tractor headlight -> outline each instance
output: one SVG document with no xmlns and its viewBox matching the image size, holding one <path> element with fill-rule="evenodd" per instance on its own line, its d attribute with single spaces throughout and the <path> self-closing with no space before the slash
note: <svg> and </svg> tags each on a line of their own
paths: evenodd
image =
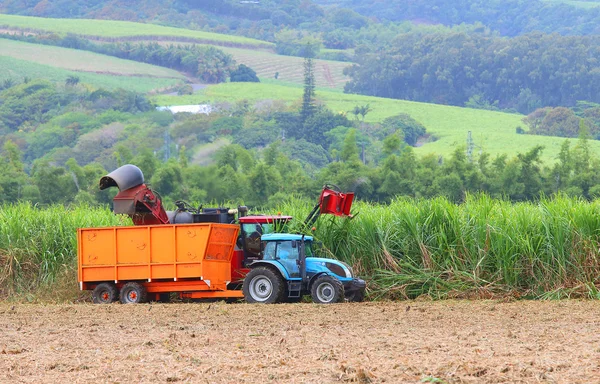
<svg viewBox="0 0 600 384">
<path fill-rule="evenodd" d="M 352 278 L 352 272 L 348 265 L 344 263 L 340 263 L 343 265 L 341 265 L 334 263 L 325 263 L 326 268 L 330 270 L 333 273 L 339 276 L 348 278 Z"/>
</svg>

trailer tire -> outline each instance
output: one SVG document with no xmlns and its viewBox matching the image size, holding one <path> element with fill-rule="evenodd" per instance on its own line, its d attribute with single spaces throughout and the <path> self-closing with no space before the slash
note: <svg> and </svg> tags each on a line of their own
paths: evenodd
<svg viewBox="0 0 600 384">
<path fill-rule="evenodd" d="M 132 304 L 145 303 L 147 300 L 147 292 L 146 288 L 142 285 L 134 282 L 130 282 L 125 284 L 122 288 L 120 292 L 120 302 L 123 304 Z"/>
<path fill-rule="evenodd" d="M 271 304 L 280 302 L 283 300 L 285 292 L 285 287 L 284 282 L 279 273 L 275 272 L 271 269 L 263 267 L 258 267 L 251 270 L 245 277 L 242 288 L 245 299 L 248 303 L 256 303 Z"/>
<path fill-rule="evenodd" d="M 111 283 L 102 283 L 97 285 L 94 289 L 92 293 L 92 299 L 93 303 L 98 304 L 109 304 L 118 300 L 119 296 L 118 291 L 115 285 Z"/>
<path fill-rule="evenodd" d="M 313 282 L 311 289 L 311 295 L 313 302 L 323 304 L 329 304 L 338 303 L 344 300 L 344 288 L 342 283 L 338 279 L 328 275 L 321 275 Z"/>
</svg>

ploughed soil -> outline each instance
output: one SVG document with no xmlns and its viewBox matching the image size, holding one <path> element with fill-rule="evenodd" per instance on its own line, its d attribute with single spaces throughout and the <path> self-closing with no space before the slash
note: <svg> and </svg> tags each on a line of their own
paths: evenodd
<svg viewBox="0 0 600 384">
<path fill-rule="evenodd" d="M 0 304 L 0 382 L 54 383 L 63 382 L 137 383 L 142 382 L 246 383 L 359 383 L 482 382 L 534 383 L 538 382 L 577 383 L 600 382 L 600 303 L 593 301 L 569 301 L 547 302 L 445 301 L 436 302 L 413 301 L 330 305 L 302 304 L 263 305 L 212 303 L 123 305 L 68 304 L 64 305 Z"/>
</svg>

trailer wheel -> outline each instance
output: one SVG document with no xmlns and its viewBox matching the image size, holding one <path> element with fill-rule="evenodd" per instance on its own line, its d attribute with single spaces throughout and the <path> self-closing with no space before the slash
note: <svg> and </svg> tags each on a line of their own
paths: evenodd
<svg viewBox="0 0 600 384">
<path fill-rule="evenodd" d="M 311 296 L 314 303 L 328 304 L 337 303 L 344 300 L 344 288 L 342 283 L 337 279 L 328 275 L 322 275 L 316 279 L 311 288 Z"/>
<path fill-rule="evenodd" d="M 121 290 L 120 295 L 120 302 L 124 304 L 132 304 L 143 303 L 147 301 L 147 292 L 144 286 L 138 283 L 133 282 L 129 282 L 124 285 Z"/>
<path fill-rule="evenodd" d="M 262 267 L 258 267 L 251 270 L 245 277 L 242 288 L 245 299 L 248 303 L 262 303 L 269 304 L 282 302 L 285 291 L 285 286 L 282 278 L 279 274 L 268 268 Z"/>
<path fill-rule="evenodd" d="M 109 304 L 118 300 L 119 294 L 118 296 L 118 291 L 115 285 L 111 283 L 102 283 L 97 285 L 94 289 L 92 293 L 92 299 L 93 303 L 98 304 Z"/>
</svg>

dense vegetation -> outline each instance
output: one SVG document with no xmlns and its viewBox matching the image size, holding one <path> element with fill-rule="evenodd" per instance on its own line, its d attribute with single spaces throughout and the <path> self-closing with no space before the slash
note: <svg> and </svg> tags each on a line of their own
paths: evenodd
<svg viewBox="0 0 600 384">
<path fill-rule="evenodd" d="M 316 238 L 323 242 L 325 255 L 337 257 L 352 264 L 356 273 L 367 279 L 371 298 L 405 299 L 426 295 L 434 298 L 506 296 L 549 299 L 572 297 L 600 298 L 598 290 L 600 235 L 600 207 L 599 203 L 561 197 L 532 203 L 513 204 L 504 200 L 495 200 L 483 195 L 469 196 L 463 204 L 456 205 L 443 198 L 428 200 L 399 199 L 385 205 L 357 203 L 353 208 L 361 214 L 351 220 L 323 216 L 317 224 Z M 76 298 L 76 228 L 83 227 L 132 224 L 129 219 L 117 217 L 108 210 L 81 206 L 72 207 L 54 206 L 42 209 L 26 204 L 0 206 L 0 296 L 39 292 L 58 279 L 68 292 L 62 298 Z M 294 230 L 301 228 L 300 221 L 307 214 L 313 202 L 294 200 L 275 208 L 296 218 Z M 54 287 L 52 293 L 43 297 L 57 300 Z"/>
<path fill-rule="evenodd" d="M 135 163 L 142 168 L 148 180 L 167 200 L 186 199 L 194 201 L 234 201 L 253 205 L 274 205 L 292 195 L 314 197 L 323 183 L 334 183 L 344 190 L 354 190 L 364 200 L 389 201 L 395 196 L 432 197 L 442 195 L 455 202 L 463 201 L 467 192 L 484 192 L 516 201 L 536 199 L 541 193 L 548 195 L 563 191 L 571 195 L 592 198 L 600 194 L 600 167 L 589 146 L 589 130 L 584 121 L 580 121 L 580 138 L 574 146 L 565 141 L 555 164 L 541 163 L 542 146 L 538 146 L 512 158 L 502 154 L 493 158 L 485 152 L 467 155 L 464 147 L 456 147 L 452 155 L 445 159 L 434 155 L 416 158 L 412 146 L 427 129 L 408 115 L 400 114 L 374 124 L 363 122 L 370 109 L 368 105 L 356 106 L 354 120 L 314 103 L 314 95 L 307 91 L 300 109 L 283 104 L 266 106 L 256 111 L 249 103 L 215 105 L 215 111 L 206 116 L 154 111 L 144 96 L 122 90 L 110 91 L 100 89 L 91 91 L 70 77 L 63 86 L 38 80 L 11 86 L 0 93 L 0 128 L 5 136 L 2 156 L 6 171 L 0 180 L 3 202 L 25 200 L 44 203 L 109 202 L 109 195 L 97 191 L 97 181 L 103 173 L 125 163 Z M 226 136 L 234 143 L 216 150 L 213 164 L 205 166 L 195 165 L 198 160 L 188 149 Z"/>
<path fill-rule="evenodd" d="M 557 32 L 563 35 L 594 35 L 600 33 L 600 8 L 580 8 L 561 2 L 552 2 L 540 0 L 461 0 L 449 2 L 442 0 L 426 0 L 406 1 L 402 0 L 380 1 L 376 3 L 352 0 L 315 1 L 323 5 L 335 4 L 353 9 L 363 15 L 377 18 L 381 20 L 402 21 L 416 21 L 424 23 L 451 25 L 481 23 L 503 35 L 512 36 L 538 31 L 549 33 Z"/>
<path fill-rule="evenodd" d="M 565 37 L 535 33 L 509 39 L 490 36 L 483 33 L 445 32 L 425 33 L 413 32 L 399 36 L 390 47 L 367 50 L 356 56 L 357 64 L 347 71 L 352 78 L 345 89 L 349 92 L 404 99 L 491 109 L 497 108 L 517 110 L 522 113 L 528 113 L 540 107 L 551 106 L 574 106 L 578 100 L 600 101 L 599 91 L 600 79 L 596 66 L 600 48 L 596 38 L 588 37 Z"/>
</svg>

